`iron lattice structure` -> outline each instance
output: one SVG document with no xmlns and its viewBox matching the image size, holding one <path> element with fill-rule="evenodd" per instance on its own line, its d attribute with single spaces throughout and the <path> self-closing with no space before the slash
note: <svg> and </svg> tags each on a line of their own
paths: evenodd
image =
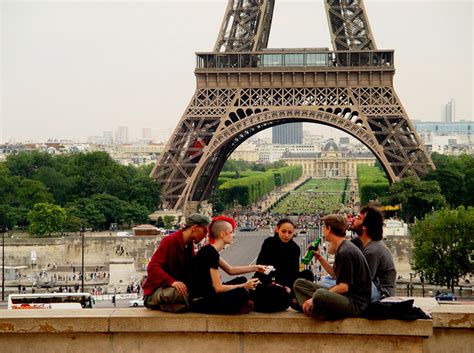
<svg viewBox="0 0 474 353">
<path fill-rule="evenodd" d="M 369 25 L 362 0 L 326 0 L 326 10 L 332 37 L 333 51 L 326 49 L 267 49 L 275 0 L 230 0 L 213 53 L 198 53 L 195 74 L 198 87 L 151 175 L 161 184 L 162 208 L 194 212 L 201 202 L 210 200 L 219 173 L 230 154 L 247 138 L 269 127 L 290 122 L 310 122 L 328 125 L 348 133 L 366 145 L 381 163 L 392 182 L 409 175 L 423 176 L 434 167 L 421 141 L 409 119 L 393 87 L 395 68 L 393 50 L 377 50 Z"/>
</svg>

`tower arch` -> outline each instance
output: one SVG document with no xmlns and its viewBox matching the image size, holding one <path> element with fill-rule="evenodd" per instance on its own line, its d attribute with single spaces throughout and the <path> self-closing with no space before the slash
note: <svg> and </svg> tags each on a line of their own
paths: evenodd
<svg viewBox="0 0 474 353">
<path fill-rule="evenodd" d="M 265 111 L 251 115 L 231 125 L 227 125 L 215 135 L 211 142 L 203 152 L 203 157 L 197 165 L 188 187 L 183 190 L 182 199 L 178 203 L 187 204 L 191 202 L 201 202 L 210 199 L 217 178 L 225 162 L 233 151 L 248 138 L 264 130 L 274 126 L 291 122 L 303 122 L 320 124 L 335 128 L 352 136 L 365 145 L 381 163 L 387 173 L 390 169 L 389 163 L 379 149 L 377 141 L 361 124 L 357 124 L 346 117 L 308 107 L 287 108 Z"/>
</svg>

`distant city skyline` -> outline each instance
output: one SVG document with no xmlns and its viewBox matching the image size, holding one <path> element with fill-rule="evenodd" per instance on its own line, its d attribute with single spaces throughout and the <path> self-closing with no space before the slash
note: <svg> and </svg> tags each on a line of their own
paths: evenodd
<svg viewBox="0 0 474 353">
<path fill-rule="evenodd" d="M 143 128 L 150 128 L 167 138 L 177 125 L 194 91 L 195 81 L 193 73 L 195 62 L 194 51 L 212 51 L 228 1 L 186 1 L 172 2 L 156 1 L 134 2 L 108 1 L 49 1 L 27 2 L 16 0 L 6 0 L 1 3 L 2 28 L 1 39 L 1 106 L 0 141 L 45 141 L 50 138 L 70 138 L 82 141 L 107 131 L 115 133 L 119 126 L 129 127 L 129 140 L 140 138 Z M 411 120 L 440 121 L 440 106 L 453 98 L 456 103 L 456 120 L 472 120 L 473 108 L 473 4 L 469 1 L 400 1 L 366 0 L 365 4 L 378 49 L 395 49 L 395 88 Z M 269 47 L 331 47 L 323 1 L 276 1 Z M 316 124 L 305 124 L 303 129 L 329 136 L 343 136 L 344 133 Z M 408 21 L 409 14 L 416 14 L 416 21 Z M 269 137 L 271 129 L 262 133 Z"/>
</svg>

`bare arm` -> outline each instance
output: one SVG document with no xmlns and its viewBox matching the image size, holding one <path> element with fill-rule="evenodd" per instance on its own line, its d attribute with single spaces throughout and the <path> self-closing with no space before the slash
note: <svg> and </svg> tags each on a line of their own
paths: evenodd
<svg viewBox="0 0 474 353">
<path fill-rule="evenodd" d="M 329 289 L 329 291 L 336 293 L 341 294 L 347 293 L 349 289 L 349 285 L 346 283 L 340 282 L 342 283 L 337 284 Z"/>
<path fill-rule="evenodd" d="M 217 269 L 210 268 L 210 272 L 211 277 L 212 281 L 212 284 L 216 292 L 217 293 L 221 293 L 229 291 L 238 288 L 244 288 L 248 290 L 256 287 L 259 281 L 257 278 L 251 279 L 246 282 L 242 284 L 235 284 L 231 285 L 223 284 L 221 281 L 220 275 Z"/>
<path fill-rule="evenodd" d="M 335 278 L 336 276 L 336 275 L 332 266 L 328 263 L 326 259 L 318 253 L 319 252 L 314 251 L 315 259 L 318 260 L 323 267 L 328 273 L 331 277 Z"/>
<path fill-rule="evenodd" d="M 263 273 L 265 271 L 266 267 L 267 266 L 259 265 L 237 266 L 232 266 L 225 261 L 224 259 L 220 258 L 219 261 L 219 267 L 223 269 L 226 273 L 230 275 L 234 275 L 243 274 L 251 272 L 259 272 Z"/>
</svg>

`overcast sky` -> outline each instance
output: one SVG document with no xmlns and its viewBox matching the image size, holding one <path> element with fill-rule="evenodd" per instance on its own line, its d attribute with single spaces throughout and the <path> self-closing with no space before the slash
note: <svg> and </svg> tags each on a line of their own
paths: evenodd
<svg viewBox="0 0 474 353">
<path fill-rule="evenodd" d="M 132 137 L 139 137 L 142 128 L 153 128 L 163 139 L 175 128 L 194 92 L 195 52 L 212 50 L 222 21 L 227 1 L 39 1 L 2 0 L 1 9 L 1 113 L 0 138 L 5 142 L 69 137 L 85 141 L 87 136 L 102 135 L 103 131 L 116 131 L 118 126 L 129 126 Z M 366 0 L 365 5 L 378 49 L 395 49 L 395 88 L 411 119 L 424 120 L 440 120 L 441 105 L 453 98 L 456 102 L 457 119 L 473 120 L 473 1 L 410 1 Z M 331 47 L 323 0 L 276 0 L 269 47 Z"/>
</svg>

